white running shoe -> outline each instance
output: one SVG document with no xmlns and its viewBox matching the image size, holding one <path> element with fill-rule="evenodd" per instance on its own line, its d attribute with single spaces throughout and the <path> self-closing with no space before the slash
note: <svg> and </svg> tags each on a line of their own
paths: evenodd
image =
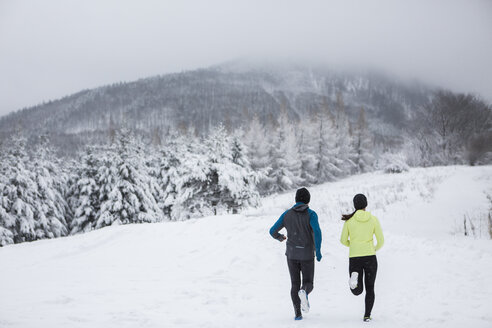
<svg viewBox="0 0 492 328">
<path fill-rule="evenodd" d="M 353 289 L 357 288 L 358 284 L 358 272 L 352 272 L 352 273 L 349 280 L 349 285 L 351 289 Z"/>
<path fill-rule="evenodd" d="M 302 289 L 298 291 L 298 295 L 300 299 L 301 303 L 301 310 L 304 312 L 308 313 L 310 308 L 309 302 L 308 300 L 308 296 L 305 290 Z"/>
</svg>

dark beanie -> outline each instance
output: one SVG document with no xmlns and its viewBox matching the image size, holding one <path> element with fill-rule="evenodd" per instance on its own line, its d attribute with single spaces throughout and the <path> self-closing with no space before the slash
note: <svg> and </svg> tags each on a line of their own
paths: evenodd
<svg viewBox="0 0 492 328">
<path fill-rule="evenodd" d="M 358 194 L 354 196 L 353 200 L 354 206 L 356 210 L 360 210 L 366 208 L 367 206 L 367 200 L 364 194 Z"/>
<path fill-rule="evenodd" d="M 299 202 L 301 202 L 307 204 L 310 202 L 310 195 L 309 191 L 305 188 L 301 188 L 297 190 L 295 198 L 296 203 Z"/>
</svg>

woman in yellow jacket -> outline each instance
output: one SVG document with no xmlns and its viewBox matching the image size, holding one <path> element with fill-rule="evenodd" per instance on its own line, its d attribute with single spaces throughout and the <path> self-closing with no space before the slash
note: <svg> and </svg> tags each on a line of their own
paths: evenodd
<svg viewBox="0 0 492 328">
<path fill-rule="evenodd" d="M 355 210 L 352 214 L 342 215 L 342 220 L 345 221 L 342 232 L 341 239 L 341 243 L 350 248 L 349 253 L 349 283 L 351 290 L 354 295 L 361 295 L 365 283 L 366 288 L 364 321 L 371 321 L 371 313 L 375 298 L 374 287 L 377 270 L 377 265 L 376 252 L 384 245 L 384 238 L 380 224 L 377 218 L 370 213 L 366 211 L 367 203 L 366 197 L 362 194 L 357 194 L 353 199 Z M 377 245 L 374 246 L 373 236 L 376 235 Z"/>
</svg>

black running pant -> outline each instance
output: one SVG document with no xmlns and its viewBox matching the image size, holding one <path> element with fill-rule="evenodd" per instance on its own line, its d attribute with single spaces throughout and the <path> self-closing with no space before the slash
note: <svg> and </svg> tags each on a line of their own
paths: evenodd
<svg viewBox="0 0 492 328">
<path fill-rule="evenodd" d="M 308 295 L 313 290 L 314 268 L 314 258 L 311 260 L 295 260 L 287 259 L 288 266 L 291 280 L 291 296 L 294 307 L 296 314 L 300 313 L 300 300 L 298 294 L 299 289 L 304 289 Z M 301 272 L 302 274 L 302 286 L 301 283 Z"/>
<path fill-rule="evenodd" d="M 374 288 L 377 270 L 378 265 L 376 255 L 371 256 L 353 257 L 349 258 L 349 276 L 354 272 L 358 272 L 358 284 L 356 288 L 351 290 L 354 295 L 360 295 L 364 288 L 364 283 L 366 288 L 365 305 L 365 313 L 364 317 L 370 317 L 371 313 L 374 303 L 375 297 Z"/>
</svg>

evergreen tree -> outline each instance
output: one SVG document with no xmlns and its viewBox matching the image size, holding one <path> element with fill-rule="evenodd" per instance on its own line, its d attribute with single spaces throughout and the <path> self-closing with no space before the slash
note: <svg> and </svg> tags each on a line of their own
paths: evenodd
<svg viewBox="0 0 492 328">
<path fill-rule="evenodd" d="M 285 112 L 283 112 L 279 118 L 279 123 L 274 141 L 271 145 L 269 154 L 270 156 L 271 169 L 268 175 L 268 180 L 267 191 L 271 193 L 273 192 L 284 191 L 293 188 L 301 183 L 301 163 L 298 151 L 294 128 L 290 123 Z"/>
<path fill-rule="evenodd" d="M 149 222 L 154 222 L 162 220 L 162 214 L 155 200 L 150 187 L 150 177 L 145 166 L 143 156 L 142 146 L 134 137 L 130 130 L 124 128 L 119 131 L 117 137 L 115 150 L 104 160 L 104 165 L 100 168 L 98 181 L 101 185 L 100 199 L 101 205 L 96 224 L 96 228 L 100 228 L 108 225 Z"/>
<path fill-rule="evenodd" d="M 220 123 L 212 132 L 206 141 L 207 163 L 210 169 L 208 172 L 206 199 L 211 205 L 215 215 L 218 212 L 230 211 L 237 212 L 238 209 L 250 205 L 256 205 L 258 198 L 256 187 L 257 178 L 242 153 L 244 148 L 238 137 L 232 138 L 228 136 L 226 131 Z"/>
<path fill-rule="evenodd" d="M 182 220 L 200 216 L 204 216 L 213 214 L 212 206 L 208 197 L 210 193 L 209 189 L 210 179 L 210 166 L 207 160 L 205 147 L 193 137 L 188 137 L 188 141 L 184 146 L 176 145 L 175 152 L 177 161 L 173 161 L 173 157 L 170 157 L 171 166 L 168 172 L 168 184 L 166 190 L 168 193 L 166 204 L 171 207 L 171 219 L 176 220 Z"/>
<path fill-rule="evenodd" d="M 333 122 L 336 135 L 335 138 L 335 147 L 337 150 L 336 155 L 337 161 L 336 165 L 338 169 L 337 176 L 343 176 L 348 175 L 356 171 L 356 165 L 354 161 L 356 157 L 353 141 L 351 125 L 348 118 L 342 94 L 338 91 L 337 98 L 335 116 Z"/>
<path fill-rule="evenodd" d="M 231 151 L 232 153 L 232 161 L 233 163 L 243 167 L 247 166 L 251 167 L 250 162 L 246 155 L 247 155 L 247 149 L 246 144 L 242 142 L 243 136 L 243 132 L 240 128 L 236 133 L 233 134 L 232 139 Z"/>
<path fill-rule="evenodd" d="M 338 148 L 336 142 L 336 137 L 335 128 L 327 112 L 321 112 L 318 116 L 318 125 L 316 130 L 317 132 L 313 143 L 316 145 L 315 162 L 315 174 L 317 183 L 321 183 L 334 180 L 336 177 L 341 175 L 341 161 L 338 156 L 339 154 Z"/>
<path fill-rule="evenodd" d="M 188 168 L 189 161 L 194 162 L 191 157 L 187 155 L 188 148 L 184 139 L 174 136 L 169 143 L 161 147 L 158 152 L 157 167 L 155 174 L 155 178 L 157 183 L 156 196 L 157 203 L 166 218 L 178 220 L 187 216 L 181 212 L 182 207 L 177 204 L 180 193 L 186 188 L 184 182 L 187 178 Z"/>
<path fill-rule="evenodd" d="M 240 209 L 249 206 L 257 206 L 259 202 L 259 194 L 257 188 L 258 183 L 262 176 L 262 172 L 258 173 L 253 170 L 247 157 L 247 146 L 241 141 L 243 138 L 243 131 L 237 131 L 232 138 L 232 163 L 230 172 L 232 173 L 227 179 L 221 179 L 226 187 L 225 189 L 229 191 L 231 196 L 227 206 L 235 212 Z"/>
<path fill-rule="evenodd" d="M 67 182 L 67 177 L 61 166 L 55 159 L 54 153 L 50 146 L 47 136 L 41 136 L 37 149 L 29 166 L 36 182 L 37 191 L 35 201 L 35 230 L 37 239 L 49 238 L 53 238 L 67 235 L 68 231 L 67 222 L 67 218 L 70 217 L 68 205 L 65 199 Z"/>
<path fill-rule="evenodd" d="M 7 161 L 8 157 L 6 154 L 7 150 L 0 147 L 0 246 L 14 243 L 14 236 L 13 232 L 15 227 L 15 218 L 6 210 L 10 209 L 10 200 L 7 198 L 6 189 L 9 182 L 8 176 L 10 167 Z M 4 145 L 2 143 L 0 146 Z"/>
<path fill-rule="evenodd" d="M 302 184 L 307 185 L 313 184 L 317 182 L 316 171 L 316 128 L 317 122 L 313 121 L 305 122 L 301 125 L 299 130 L 298 145 L 298 151 L 301 162 L 301 178 Z"/>
<path fill-rule="evenodd" d="M 269 134 L 267 134 L 262 124 L 259 120 L 257 115 L 254 115 L 244 135 L 244 142 L 246 149 L 246 156 L 249 160 L 252 170 L 258 174 L 258 188 L 260 193 L 264 193 L 267 191 L 268 179 L 267 175 L 271 168 L 269 158 L 270 145 L 271 139 Z"/>
<path fill-rule="evenodd" d="M 2 226 L 0 226 L 0 247 L 3 246 L 14 243 L 14 237 L 12 231 Z M 0 206 L 0 218 L 6 218 L 8 214 L 6 213 L 4 208 Z M 7 224 L 9 224 L 5 222 L 1 220 L 0 225 Z"/>
<path fill-rule="evenodd" d="M 100 206 L 98 179 L 98 171 L 101 164 L 98 158 L 99 153 L 95 147 L 89 146 L 81 159 L 82 165 L 76 169 L 76 175 L 70 187 L 70 206 L 74 214 L 71 226 L 71 234 L 91 231 L 96 225 L 96 221 Z"/>
<path fill-rule="evenodd" d="M 36 239 L 36 225 L 35 220 L 37 191 L 36 184 L 32 173 L 26 166 L 28 159 L 25 149 L 26 139 L 18 135 L 14 135 L 7 146 L 1 162 L 0 193 L 0 225 L 2 228 L 0 232 L 1 238 L 0 243 L 3 245 L 11 243 L 18 243 L 26 241 L 32 241 Z"/>
<path fill-rule="evenodd" d="M 355 160 L 355 164 L 358 172 L 365 172 L 369 171 L 372 167 L 374 161 L 374 157 L 371 152 L 372 150 L 371 143 L 371 137 L 368 131 L 364 108 L 362 107 L 359 113 L 355 134 L 354 143 L 355 153 L 356 151 Z"/>
</svg>

